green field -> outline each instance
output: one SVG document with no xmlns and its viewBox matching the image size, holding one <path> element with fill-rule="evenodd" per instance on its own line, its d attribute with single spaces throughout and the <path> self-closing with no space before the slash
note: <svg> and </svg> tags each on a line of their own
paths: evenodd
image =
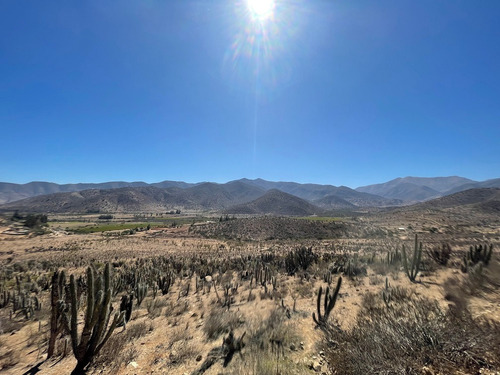
<svg viewBox="0 0 500 375">
<path fill-rule="evenodd" d="M 161 226 L 165 226 L 164 223 L 111 223 L 109 224 L 97 224 L 89 226 L 78 227 L 70 230 L 76 233 L 82 234 L 103 232 L 109 231 L 128 230 L 138 228 L 146 228 L 149 224 L 152 228 Z"/>
<path fill-rule="evenodd" d="M 145 228 L 149 225 L 150 228 L 167 227 L 178 226 L 206 220 L 206 218 L 198 217 L 177 217 L 173 218 L 157 218 L 153 221 L 127 221 L 115 222 L 111 221 L 105 222 L 94 222 L 92 223 L 79 221 L 71 222 L 59 222 L 49 223 L 53 227 L 58 226 L 74 233 L 83 234 L 104 232 L 111 231 L 127 230 Z"/>
</svg>

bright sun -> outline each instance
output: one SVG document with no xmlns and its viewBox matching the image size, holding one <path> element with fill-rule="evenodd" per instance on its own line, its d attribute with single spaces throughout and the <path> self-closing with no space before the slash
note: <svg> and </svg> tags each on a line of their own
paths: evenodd
<svg viewBox="0 0 500 375">
<path fill-rule="evenodd" d="M 260 20 L 264 20 L 271 17 L 273 13 L 274 7 L 275 5 L 274 0 L 247 0 L 248 9 L 253 17 Z"/>
</svg>

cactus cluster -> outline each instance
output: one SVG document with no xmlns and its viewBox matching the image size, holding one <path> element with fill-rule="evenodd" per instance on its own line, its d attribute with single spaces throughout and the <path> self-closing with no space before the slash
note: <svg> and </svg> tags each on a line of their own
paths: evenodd
<svg viewBox="0 0 500 375">
<path fill-rule="evenodd" d="M 390 251 L 387 252 L 386 261 L 387 265 L 395 265 L 401 262 L 402 256 L 401 258 L 401 253 L 399 253 L 397 246 L 394 252 Z"/>
<path fill-rule="evenodd" d="M 312 247 L 306 248 L 307 247 L 302 247 L 289 252 L 285 258 L 285 266 L 286 270 L 289 275 L 293 275 L 300 270 L 307 270 L 310 265 L 317 260 L 318 256 L 312 251 Z"/>
<path fill-rule="evenodd" d="M 411 282 L 416 282 L 416 278 L 420 269 L 421 262 L 422 248 L 422 242 L 418 243 L 418 236 L 419 235 L 415 234 L 415 240 L 413 254 L 411 260 L 411 262 L 409 261 L 406 253 L 405 246 L 402 247 L 403 261 L 404 268 L 407 275 Z"/>
<path fill-rule="evenodd" d="M 329 286 L 326 288 L 323 305 L 324 305 L 324 311 L 322 315 L 321 310 L 321 300 L 323 289 L 320 287 L 317 298 L 317 316 L 313 311 L 312 316 L 314 321 L 319 328 L 326 329 L 328 326 L 328 318 L 336 303 L 341 285 L 342 281 L 342 277 L 339 277 L 336 288 L 331 295 Z"/>
<path fill-rule="evenodd" d="M 473 267 L 477 264 L 480 263 L 485 266 L 487 266 L 491 260 L 493 249 L 493 244 L 488 245 L 484 244 L 485 245 L 480 245 L 470 246 L 469 250 L 463 258 L 462 271 L 466 273 L 469 269 Z"/>
<path fill-rule="evenodd" d="M 53 355 L 57 337 L 64 332 L 70 334 L 73 353 L 78 362 L 72 374 L 84 374 L 85 369 L 91 361 L 99 352 L 110 337 L 118 323 L 124 319 L 124 312 L 117 312 L 113 314 L 111 305 L 112 291 L 111 265 L 107 263 L 101 276 L 94 267 L 88 267 L 85 280 L 87 300 L 83 327 L 80 334 L 78 327 L 78 314 L 80 306 L 80 299 L 77 289 L 77 281 L 74 275 L 70 276 L 69 286 L 66 285 L 66 277 L 64 271 L 54 273 L 52 278 L 50 336 L 49 340 L 48 359 Z M 65 290 L 69 289 L 69 295 Z"/>
<path fill-rule="evenodd" d="M 451 246 L 447 243 L 443 243 L 442 242 L 441 247 L 437 247 L 431 250 L 427 251 L 428 256 L 432 259 L 437 263 L 443 266 L 446 266 L 451 256 L 452 252 Z"/>
</svg>

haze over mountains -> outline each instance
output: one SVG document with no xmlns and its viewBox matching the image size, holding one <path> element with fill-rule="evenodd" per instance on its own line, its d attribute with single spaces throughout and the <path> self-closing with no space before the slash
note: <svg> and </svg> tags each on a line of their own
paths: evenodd
<svg viewBox="0 0 500 375">
<path fill-rule="evenodd" d="M 405 205 L 440 197 L 465 190 L 486 187 L 500 187 L 500 179 L 496 179 L 478 182 L 460 176 L 431 178 L 409 177 L 395 179 L 385 183 L 366 186 L 353 189 L 343 186 L 312 184 L 303 184 L 292 182 L 274 182 L 261 179 L 250 180 L 245 178 L 222 184 L 204 182 L 195 184 L 176 181 L 167 181 L 151 184 L 140 182 L 110 182 L 99 184 L 67 184 L 61 185 L 44 182 L 34 182 L 23 184 L 0 183 L 0 209 L 39 212 L 156 212 L 174 209 L 210 211 L 221 211 L 238 214 L 310 215 L 332 210 L 356 209 L 366 207 L 384 207 Z"/>
<path fill-rule="evenodd" d="M 459 189 L 456 191 L 466 190 L 459 187 L 469 184 L 473 189 L 478 182 L 462 177 L 453 176 L 451 177 L 437 177 L 433 178 L 411 177 L 398 178 L 384 183 L 358 187 L 356 191 L 369 193 L 382 196 L 386 198 L 399 199 L 410 202 L 413 201 L 415 202 L 422 201 L 446 195 L 446 192 L 455 189 Z"/>
</svg>

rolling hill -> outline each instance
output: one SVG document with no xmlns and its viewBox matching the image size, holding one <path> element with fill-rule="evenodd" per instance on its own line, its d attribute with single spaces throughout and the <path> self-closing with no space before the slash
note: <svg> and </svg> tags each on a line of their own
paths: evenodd
<svg viewBox="0 0 500 375">
<path fill-rule="evenodd" d="M 428 178 L 406 177 L 393 180 L 383 184 L 371 185 L 354 189 L 342 186 L 267 181 L 262 179 L 241 179 L 222 184 L 206 182 L 200 183 L 187 183 L 179 181 L 167 181 L 151 184 L 140 182 L 111 182 L 96 184 L 69 184 L 61 185 L 44 182 L 33 182 L 25 184 L 0 183 L 0 209 L 40 212 L 104 212 L 162 211 L 174 209 L 212 211 L 220 211 L 255 201 L 267 192 L 273 192 L 275 200 L 281 199 L 276 190 L 301 199 L 314 206 L 315 209 L 303 207 L 304 212 L 311 212 L 320 208 L 324 210 L 348 210 L 370 207 L 394 207 L 429 200 L 472 188 L 500 187 L 500 178 L 479 182 L 460 177 L 448 177 Z M 247 211 L 261 212 L 263 208 L 258 206 L 246 206 Z"/>
<path fill-rule="evenodd" d="M 19 184 L 0 182 L 0 204 L 7 203 L 35 196 L 66 192 L 74 192 L 93 189 L 99 190 L 108 189 L 115 189 L 127 187 L 144 187 L 151 186 L 161 188 L 169 188 L 171 187 L 186 188 L 196 185 L 183 182 L 175 181 L 166 181 L 150 184 L 143 182 L 127 182 L 119 181 L 100 183 L 89 183 L 61 184 L 37 181 L 24 184 Z"/>
<path fill-rule="evenodd" d="M 344 200 L 356 206 L 363 207 L 381 207 L 397 205 L 403 203 L 402 201 L 394 200 L 371 194 L 357 191 L 345 186 L 338 187 L 330 185 L 308 184 L 301 184 L 293 182 L 275 182 L 258 179 L 251 180 L 247 179 L 241 179 L 240 181 L 260 187 L 266 190 L 276 189 L 309 201 L 313 202 L 332 195 Z"/>
<path fill-rule="evenodd" d="M 500 188 L 476 188 L 463 191 L 422 203 L 417 204 L 411 207 L 417 209 L 439 209 L 458 208 L 468 206 L 469 208 L 473 208 L 484 211 L 498 211 L 500 202 Z"/>
<path fill-rule="evenodd" d="M 222 185 L 210 183 L 202 183 L 185 189 L 173 187 L 165 189 L 150 186 L 140 187 L 130 187 L 111 189 L 94 189 L 72 192 L 41 195 L 1 205 L 0 210 L 19 210 L 25 212 L 38 212 L 51 213 L 76 212 L 80 213 L 93 212 L 158 212 L 176 209 L 208 210 L 220 210 L 227 207 L 248 202 L 264 194 L 264 190 L 248 185 L 228 184 Z"/>
<path fill-rule="evenodd" d="M 416 177 L 410 177 L 398 178 L 384 183 L 364 186 L 356 188 L 355 191 L 378 195 L 390 199 L 398 199 L 409 202 L 417 202 L 431 199 L 446 195 L 446 192 L 467 184 L 476 183 L 476 181 L 461 177 L 455 176 L 449 177 L 436 177 L 432 178 Z"/>
<path fill-rule="evenodd" d="M 276 189 L 273 189 L 268 191 L 262 196 L 251 202 L 244 204 L 235 206 L 225 210 L 225 213 L 232 214 L 268 215 L 283 216 L 306 216 L 323 213 L 323 210 L 303 199 Z"/>
</svg>

